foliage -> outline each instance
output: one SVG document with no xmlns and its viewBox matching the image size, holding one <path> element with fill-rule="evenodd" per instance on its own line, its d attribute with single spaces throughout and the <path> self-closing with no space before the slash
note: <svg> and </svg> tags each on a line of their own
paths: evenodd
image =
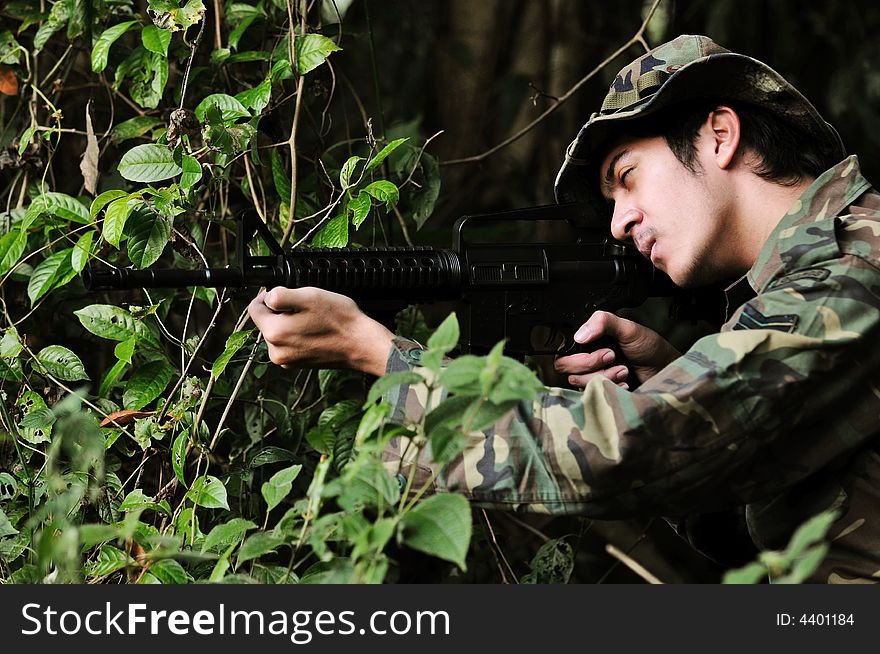
<svg viewBox="0 0 880 654">
<path fill-rule="evenodd" d="M 725 574 L 723 582 L 729 584 L 752 584 L 767 580 L 775 584 L 796 584 L 803 583 L 816 571 L 828 552 L 829 547 L 826 536 L 831 526 L 840 516 L 839 511 L 828 510 L 813 517 L 799 527 L 784 550 L 778 551 L 769 550 L 760 553 L 758 560 L 736 570 L 732 570 Z"/>
<path fill-rule="evenodd" d="M 464 568 L 471 537 L 470 508 L 462 498 L 443 496 L 418 504 L 402 494 L 397 479 L 379 462 L 382 445 L 397 431 L 387 423 L 388 406 L 375 394 L 366 406 L 350 388 L 354 375 L 335 372 L 294 375 L 270 367 L 256 330 L 246 328 L 241 299 L 203 288 L 96 296 L 85 293 L 78 276 L 90 265 L 195 268 L 224 261 L 237 214 L 253 205 L 275 233 L 297 246 L 368 245 L 415 181 L 439 173 L 414 132 L 395 138 L 375 137 L 367 120 L 363 138 L 341 140 L 323 128 L 309 135 L 300 111 L 330 114 L 329 99 L 303 90 L 333 78 L 333 62 L 344 53 L 340 32 L 325 30 L 300 4 L 269 0 L 226 3 L 219 17 L 200 0 L 149 0 L 144 14 L 133 0 L 59 0 L 40 13 L 41 3 L 21 0 L 3 8 L 16 25 L 0 35 L 2 60 L 21 82 L 18 107 L 4 125 L 4 147 L 14 156 L 0 246 L 3 293 L 0 362 L 2 505 L 0 512 L 0 580 L 125 581 L 137 583 L 348 581 L 379 582 L 394 576 L 391 549 L 412 548 Z M 87 152 L 77 174 L 60 154 L 84 137 Z M 95 101 L 83 104 L 64 88 L 74 79 L 87 79 Z M 437 194 L 418 205 L 419 219 L 399 213 L 399 222 L 423 223 Z M 388 166 L 401 151 L 408 155 L 406 166 Z M 205 37 L 217 27 L 213 51 Z M 59 75 L 52 90 L 43 80 Z"/>
</svg>

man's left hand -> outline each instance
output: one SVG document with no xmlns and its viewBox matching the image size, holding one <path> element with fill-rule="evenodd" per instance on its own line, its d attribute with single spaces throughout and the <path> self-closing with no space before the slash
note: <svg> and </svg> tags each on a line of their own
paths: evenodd
<svg viewBox="0 0 880 654">
<path fill-rule="evenodd" d="M 309 287 L 294 289 L 277 287 L 267 292 L 261 292 L 250 304 L 247 310 L 266 340 L 270 359 L 275 363 L 287 367 L 351 368 L 379 376 L 384 374 L 393 335 L 388 329 L 362 312 L 353 300 L 345 296 L 325 290 Z"/>
</svg>

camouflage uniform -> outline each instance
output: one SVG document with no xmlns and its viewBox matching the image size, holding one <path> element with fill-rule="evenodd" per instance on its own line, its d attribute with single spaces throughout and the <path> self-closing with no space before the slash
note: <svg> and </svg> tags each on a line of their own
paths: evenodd
<svg viewBox="0 0 880 654">
<path fill-rule="evenodd" d="M 470 433 L 465 453 L 439 471 L 432 465 L 429 447 L 423 449 L 415 471 L 414 488 L 435 476 L 432 490 L 460 493 L 483 506 L 603 518 L 657 515 L 674 516 L 687 536 L 699 533 L 700 515 L 729 510 L 744 518 L 751 540 L 761 549 L 784 548 L 797 525 L 822 510 L 838 507 L 841 515 L 830 531 L 831 549 L 812 582 L 880 581 L 880 346 L 880 196 L 860 174 L 856 157 L 852 155 L 825 172 L 796 201 L 768 239 L 750 272 L 727 291 L 731 313 L 719 333 L 708 336 L 633 392 L 625 390 L 604 377 L 594 377 L 582 392 L 550 387 L 531 405 L 522 404 L 483 433 Z M 401 386 L 386 397 L 396 406 L 393 420 L 405 423 L 419 419 L 426 401 L 424 386 Z M 388 362 L 388 372 L 418 367 L 420 345 L 397 338 Z M 411 448 L 404 438 L 396 438 L 384 454 L 389 467 L 412 475 Z"/>
</svg>

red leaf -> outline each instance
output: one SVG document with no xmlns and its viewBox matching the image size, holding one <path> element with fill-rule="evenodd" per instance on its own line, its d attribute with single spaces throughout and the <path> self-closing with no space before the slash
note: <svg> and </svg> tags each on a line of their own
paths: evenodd
<svg viewBox="0 0 880 654">
<path fill-rule="evenodd" d="M 18 95 L 19 87 L 17 78 L 12 68 L 6 65 L 0 65 L 0 93 L 7 95 L 14 96 Z"/>
<path fill-rule="evenodd" d="M 157 413 L 157 411 L 145 411 L 124 410 L 110 413 L 100 424 L 100 427 L 121 427 L 131 423 L 136 419 L 150 416 Z"/>
</svg>

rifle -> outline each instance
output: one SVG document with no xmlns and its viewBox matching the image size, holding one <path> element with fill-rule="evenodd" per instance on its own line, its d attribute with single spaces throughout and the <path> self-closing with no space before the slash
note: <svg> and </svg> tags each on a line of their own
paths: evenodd
<svg viewBox="0 0 880 654">
<path fill-rule="evenodd" d="M 284 251 L 255 212 L 247 212 L 237 221 L 236 266 L 196 270 L 160 269 L 86 268 L 82 277 L 88 291 L 195 286 L 220 287 L 318 287 L 352 297 L 369 316 L 390 315 L 411 304 L 455 301 L 461 329 L 460 347 L 463 351 L 486 352 L 501 339 L 506 339 L 505 352 L 512 355 L 565 354 L 576 351 L 573 334 L 595 309 L 613 310 L 641 305 L 649 296 L 672 295 L 676 287 L 633 249 L 610 239 L 605 232 L 590 226 L 589 210 L 582 204 L 564 204 L 461 217 L 455 224 L 452 249 L 424 247 L 300 248 Z M 523 224 L 549 236 L 523 242 L 497 242 L 498 225 L 506 226 L 513 232 Z M 270 256 L 252 256 L 247 246 L 257 233 L 269 248 Z M 495 236 L 481 234 L 493 226 Z"/>
</svg>

